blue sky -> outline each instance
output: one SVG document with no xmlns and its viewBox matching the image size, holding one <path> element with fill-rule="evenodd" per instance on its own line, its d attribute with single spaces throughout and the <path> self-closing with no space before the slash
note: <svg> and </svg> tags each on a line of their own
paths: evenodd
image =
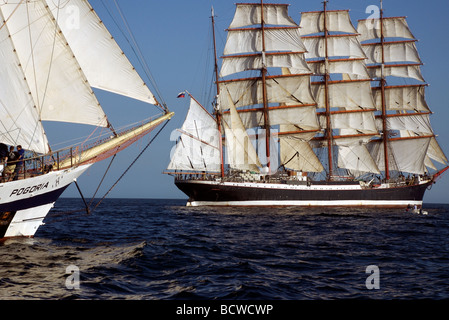
<svg viewBox="0 0 449 320">
<path fill-rule="evenodd" d="M 168 0 L 164 1 L 150 0 L 117 0 L 141 49 L 164 100 L 175 115 L 161 134 L 111 193 L 109 197 L 154 198 L 185 198 L 184 194 L 175 187 L 171 176 L 162 174 L 168 164 L 170 151 L 174 144 L 170 139 L 171 132 L 181 126 L 188 109 L 189 99 L 177 99 L 176 95 L 187 88 L 206 108 L 211 104 L 207 99 L 211 87 L 212 73 L 211 6 L 215 9 L 218 52 L 220 56 L 226 36 L 225 31 L 232 19 L 235 9 L 235 0 Z M 430 118 L 442 148 L 449 154 L 449 102 L 447 98 L 449 66 L 446 56 L 449 51 L 449 20 L 447 16 L 449 5 L 448 0 L 432 0 L 425 2 L 414 0 L 384 0 L 385 16 L 406 16 L 412 32 L 419 41 L 417 44 L 421 59 L 425 62 L 422 68 L 423 76 L 430 85 L 426 93 L 429 106 L 435 114 Z M 96 91 L 98 97 L 111 122 L 118 127 L 127 121 L 131 122 L 156 114 L 157 108 L 114 95 Z M 146 138 L 118 155 L 99 195 L 102 195 L 148 142 L 150 138 Z M 353 24 L 357 26 L 357 20 L 369 18 L 371 12 L 365 12 L 369 5 L 380 5 L 378 0 L 329 0 L 328 9 L 350 9 Z M 95 165 L 78 180 L 86 198 L 92 195 L 109 162 L 107 160 Z M 425 202 L 447 203 L 449 195 L 449 174 L 445 174 L 425 196 Z M 100 0 L 90 0 L 92 5 L 125 51 L 133 62 L 133 54 L 113 25 Z M 289 11 L 291 17 L 299 24 L 300 12 L 322 10 L 322 0 L 301 1 L 291 1 Z M 65 197 L 78 196 L 77 189 L 72 186 L 64 193 Z M 50 141 L 62 141 L 67 137 L 58 134 L 56 138 L 50 137 Z M 288 3 L 288 1 L 271 0 L 270 3 Z M 111 4 L 111 0 L 102 0 Z"/>
</svg>

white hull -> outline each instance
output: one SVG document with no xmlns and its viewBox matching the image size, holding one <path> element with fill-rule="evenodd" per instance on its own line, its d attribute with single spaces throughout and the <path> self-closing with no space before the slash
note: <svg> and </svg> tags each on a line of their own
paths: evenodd
<svg viewBox="0 0 449 320">
<path fill-rule="evenodd" d="M 46 174 L 27 179 L 8 182 L 0 184 L 0 238 L 23 237 L 33 237 L 61 193 L 84 172 L 92 165 L 88 164 L 64 170 L 50 172 Z"/>
</svg>

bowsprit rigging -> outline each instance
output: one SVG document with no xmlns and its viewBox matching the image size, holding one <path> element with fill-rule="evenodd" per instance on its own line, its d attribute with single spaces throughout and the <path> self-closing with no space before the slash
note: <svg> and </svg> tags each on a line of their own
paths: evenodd
<svg viewBox="0 0 449 320">
<path fill-rule="evenodd" d="M 53 222 L 55 217 L 64 216 L 75 213 L 84 212 L 88 215 L 92 214 L 103 201 L 116 186 L 138 160 L 150 146 L 156 138 L 163 130 L 168 123 L 168 119 L 158 131 L 155 135 L 141 151 L 136 157 L 123 172 L 120 176 L 97 202 L 95 197 L 99 190 L 114 161 L 116 154 L 112 157 L 110 162 L 91 199 L 88 203 L 83 194 L 81 189 L 76 180 L 74 182 L 84 204 L 84 209 L 80 209 L 69 211 L 63 212 L 59 212 L 55 214 L 50 214 L 48 217 L 52 219 Z M 94 205 L 94 200 L 96 202 Z"/>
</svg>

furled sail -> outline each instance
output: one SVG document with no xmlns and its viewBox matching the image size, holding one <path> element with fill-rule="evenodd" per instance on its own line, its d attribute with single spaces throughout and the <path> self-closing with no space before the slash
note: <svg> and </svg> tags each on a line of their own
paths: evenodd
<svg viewBox="0 0 449 320">
<path fill-rule="evenodd" d="M 420 82 L 425 82 L 420 70 L 421 62 L 416 46 L 416 40 L 410 30 L 405 17 L 396 17 L 384 18 L 382 14 L 380 19 L 360 20 L 358 26 L 359 40 L 364 41 L 363 47 L 368 59 L 370 74 L 376 81 L 380 81 L 380 85 L 375 82 L 372 89 L 376 108 L 378 112 L 376 119 L 379 130 L 383 132 L 383 140 L 371 141 L 369 149 L 379 168 L 388 177 L 390 171 L 407 172 L 421 174 L 427 171 L 426 167 L 435 168 L 431 160 L 446 164 L 447 160 L 436 140 L 429 120 L 430 110 L 425 99 L 425 92 L 426 84 L 417 84 L 399 85 L 395 84 L 395 78 L 410 79 Z M 387 78 L 393 83 L 387 85 Z"/>
</svg>

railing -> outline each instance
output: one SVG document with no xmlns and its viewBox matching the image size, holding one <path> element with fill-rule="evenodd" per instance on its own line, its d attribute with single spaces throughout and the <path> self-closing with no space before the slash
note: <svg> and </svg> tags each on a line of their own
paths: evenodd
<svg viewBox="0 0 449 320">
<path fill-rule="evenodd" d="M 79 146 L 73 146 L 47 154 L 33 157 L 27 157 L 21 160 L 8 162 L 3 169 L 1 182 L 5 182 L 13 180 L 25 179 L 45 174 L 54 170 L 59 170 L 59 163 L 66 159 L 71 159 L 71 167 L 78 163 L 77 159 L 79 159 L 82 152 Z"/>
<path fill-rule="evenodd" d="M 90 159 L 83 159 L 83 154 L 114 139 L 122 137 L 137 129 L 148 125 L 155 121 L 162 119 L 161 115 L 157 115 L 138 123 L 139 125 L 134 124 L 133 128 L 127 128 L 113 136 L 109 132 L 107 138 L 96 138 L 95 142 L 88 144 L 84 142 L 40 156 L 25 156 L 24 160 L 15 161 L 8 163 L 11 167 L 5 166 L 1 178 L 1 182 L 5 182 L 13 180 L 25 179 L 45 174 L 51 171 L 57 171 L 63 169 L 67 169 L 83 163 L 88 163 Z M 139 134 L 141 136 L 149 132 L 153 128 L 149 128 L 146 132 Z M 131 143 L 133 142 L 130 138 L 131 142 L 124 141 L 122 150 L 127 143 Z M 117 153 L 119 148 L 110 154 Z M 16 169 L 11 169 L 14 165 Z M 11 173 L 7 173 L 7 171 L 12 171 Z"/>
</svg>

